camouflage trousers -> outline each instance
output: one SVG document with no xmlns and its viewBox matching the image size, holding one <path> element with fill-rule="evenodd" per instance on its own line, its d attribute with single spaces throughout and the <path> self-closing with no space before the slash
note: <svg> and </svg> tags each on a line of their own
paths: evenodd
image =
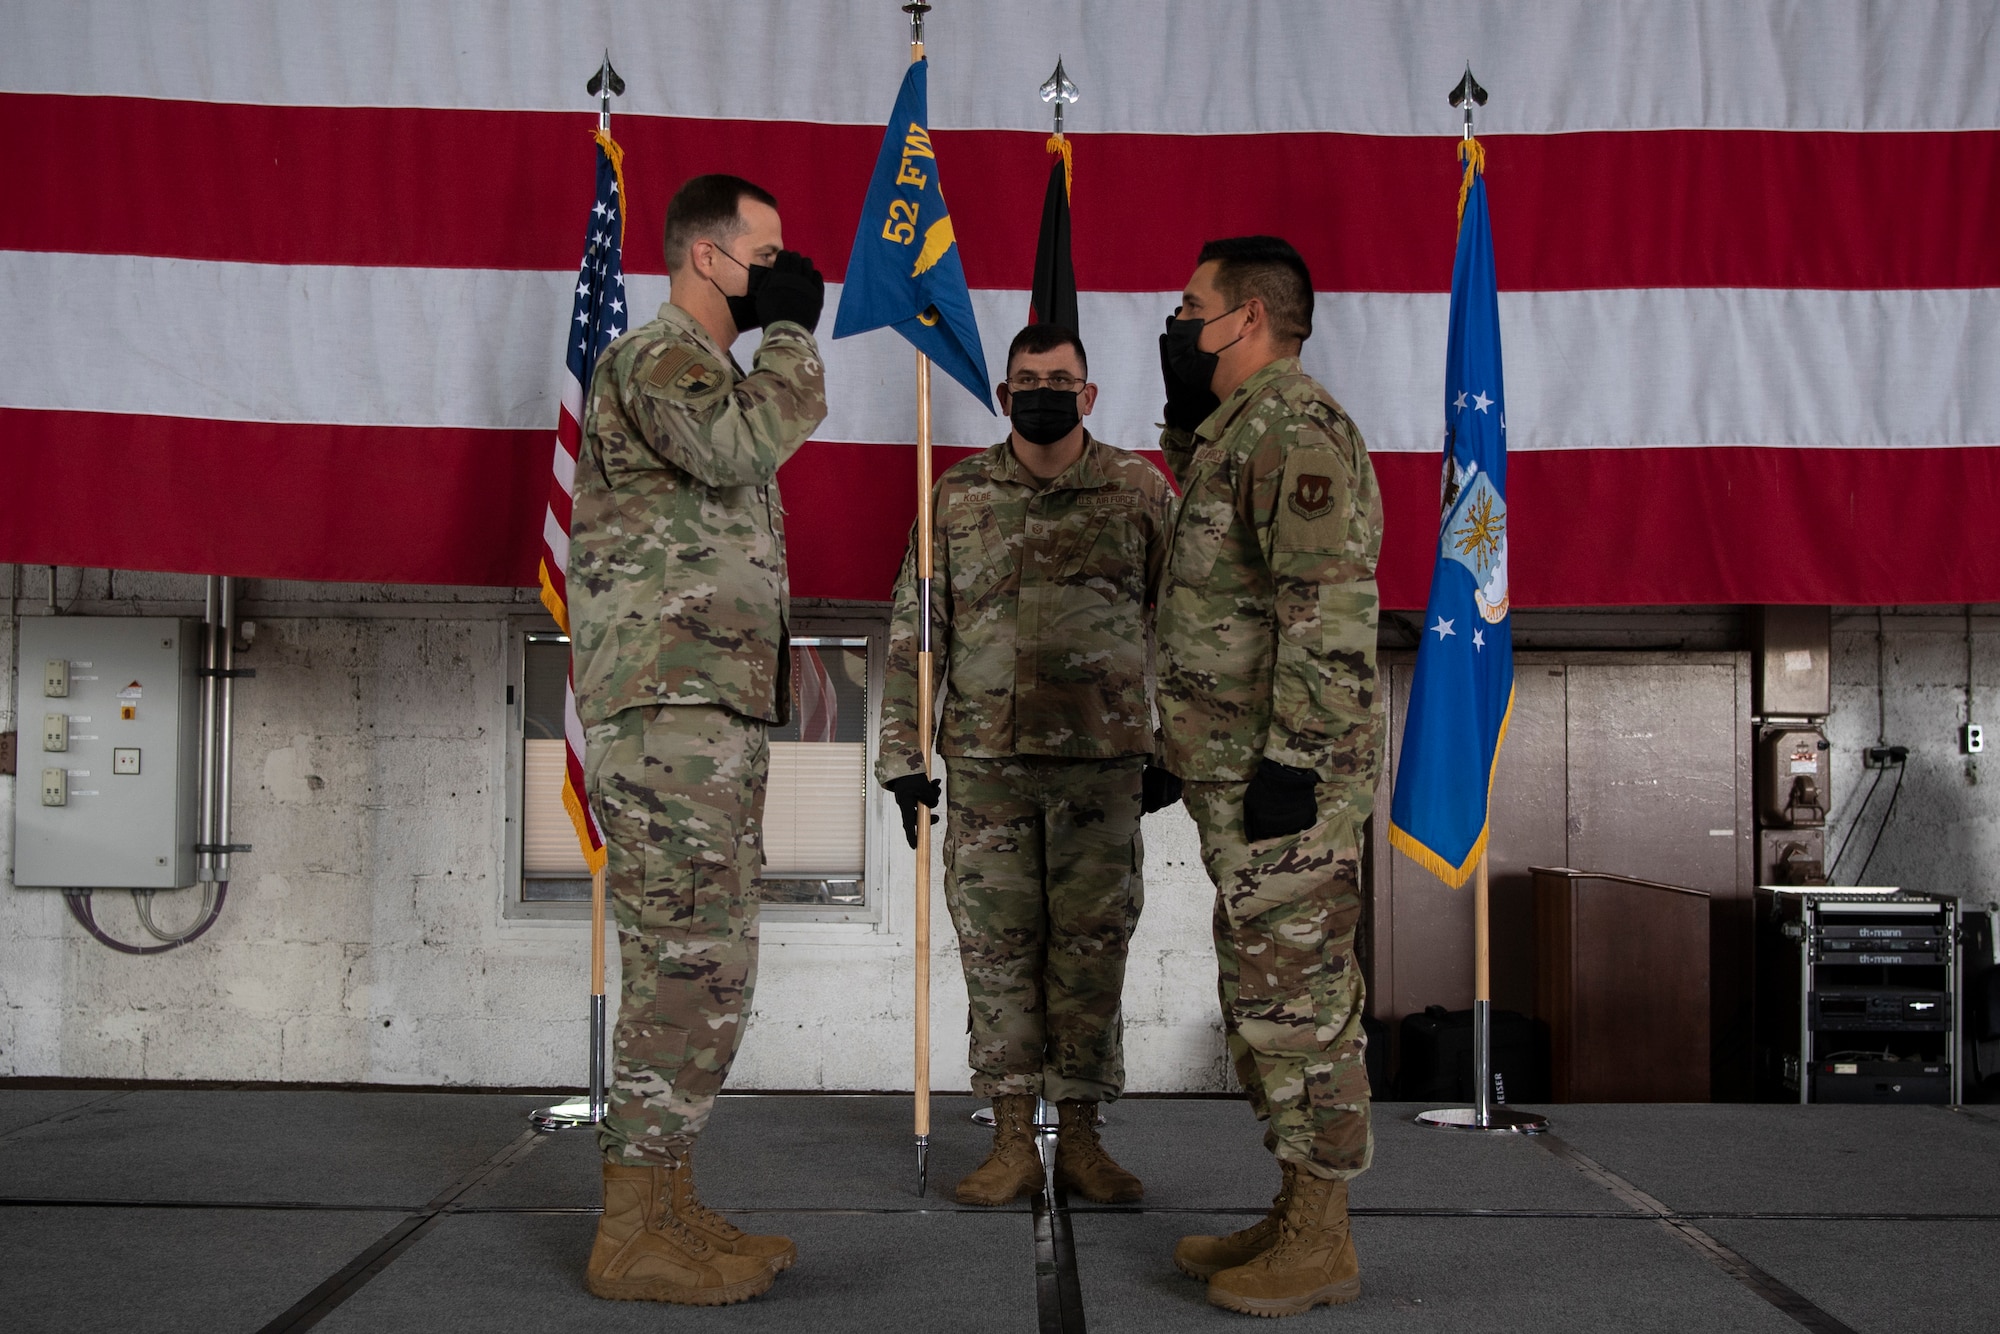
<svg viewBox="0 0 2000 1334">
<path fill-rule="evenodd" d="M 1352 952 L 1360 912 L 1359 825 L 1348 810 L 1332 815 L 1299 834 L 1250 844 L 1243 835 L 1242 806 L 1247 783 L 1188 781 L 1184 799 L 1198 826 L 1203 862 L 1218 891 L 1213 921 L 1221 1008 L 1228 1048 L 1240 1083 L 1258 1119 L 1266 1121 L 1265 1147 L 1321 1177 L 1348 1179 L 1367 1169 L 1373 1156 L 1362 1018 L 1366 989 Z M 1320 785 L 1320 810 L 1332 808 L 1330 788 Z"/>
<path fill-rule="evenodd" d="M 586 731 L 586 783 L 608 848 L 606 886 L 620 942 L 621 992 L 613 1038 L 608 1112 L 598 1131 L 605 1159 L 620 1165 L 667 1162 L 669 1140 L 692 1138 L 702 1130 L 739 1044 L 755 981 L 758 928 L 757 878 L 762 864 L 761 828 L 769 754 L 765 724 L 714 705 L 628 708 Z"/>
<path fill-rule="evenodd" d="M 1143 851 L 1140 833 L 1142 757 L 1101 760 L 1024 756 L 999 759 L 946 757 L 945 897 L 956 929 L 969 997 L 969 1061 L 977 1096 L 1035 1093 L 1050 1099 L 1115 1100 L 1123 1089 L 1121 997 L 1129 942 L 1143 905 Z"/>
</svg>

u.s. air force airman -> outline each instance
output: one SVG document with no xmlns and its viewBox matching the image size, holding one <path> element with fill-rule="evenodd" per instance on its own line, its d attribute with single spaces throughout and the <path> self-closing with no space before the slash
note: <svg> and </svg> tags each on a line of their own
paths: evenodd
<svg viewBox="0 0 2000 1334">
<path fill-rule="evenodd" d="M 1128 944 L 1143 904 L 1140 816 L 1178 797 L 1178 784 L 1155 766 L 1146 652 L 1172 497 L 1166 480 L 1151 463 L 1089 437 L 1082 420 L 1095 401 L 1082 343 L 1069 329 L 1038 323 L 1014 338 L 999 399 L 1012 418 L 1009 438 L 947 470 L 935 488 L 936 559 L 931 633 L 944 716 L 938 741 L 949 786 L 945 895 L 957 933 L 970 1002 L 970 1056 L 975 1094 L 992 1098 L 996 1123 L 992 1153 L 956 1189 L 959 1202 L 995 1206 L 1040 1187 L 1045 1177 L 1034 1143 L 1033 1115 L 1038 1094 L 1059 1106 L 1057 1181 L 1089 1198 L 1107 1202 L 1139 1199 L 1142 1184 L 1112 1160 L 1097 1137 L 1097 1105 L 1122 1093 L 1121 998 Z M 897 583 L 878 777 L 898 799 L 913 848 L 920 805 L 936 805 L 939 784 L 926 778 L 916 730 L 917 594 L 913 551 Z"/>
<path fill-rule="evenodd" d="M 1163 448 L 1183 487 L 1159 605 L 1160 695 L 1165 764 L 1182 776 L 1217 899 L 1213 921 L 1224 1027 L 1236 1071 L 1282 1170 L 1282 1185 L 1269 1217 L 1231 1236 L 1186 1236 L 1173 1253 L 1181 1270 L 1207 1280 L 1212 1303 L 1256 1315 L 1285 1315 L 1358 1296 L 1358 1270 L 1347 1219 L 1347 1181 L 1369 1166 L 1372 1145 L 1362 1026 L 1363 984 L 1351 948 L 1360 911 L 1360 837 L 1378 779 L 1382 727 L 1376 696 L 1377 562 L 1383 521 L 1375 478 L 1359 429 L 1297 361 L 1314 306 L 1309 274 L 1297 251 L 1276 237 L 1244 237 L 1207 244 L 1160 346 L 1168 394 Z"/>
<path fill-rule="evenodd" d="M 766 727 L 783 721 L 789 703 L 783 511 L 775 474 L 826 415 L 822 364 L 814 337 L 824 285 L 808 259 L 784 249 L 775 198 L 741 178 L 712 174 L 688 180 L 669 202 L 664 237 L 671 301 L 605 350 L 589 386 L 575 486 L 568 573 L 577 707 L 585 729 L 587 789 L 608 847 L 606 882 L 620 939 L 622 976 L 608 1114 L 600 1128 L 605 1206 L 586 1275 L 598 1296 L 717 1306 L 760 1294 L 796 1254 L 787 1238 L 744 1234 L 698 1201 L 690 1155 L 736 1052 L 755 977 L 762 812 L 768 763 Z M 748 376 L 727 350 L 742 330 L 766 330 Z"/>
</svg>

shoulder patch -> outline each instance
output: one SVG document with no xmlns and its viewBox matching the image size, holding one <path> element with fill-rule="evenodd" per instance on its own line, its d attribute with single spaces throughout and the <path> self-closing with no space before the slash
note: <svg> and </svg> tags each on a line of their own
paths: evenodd
<svg viewBox="0 0 2000 1334">
<path fill-rule="evenodd" d="M 1285 504 L 1300 517 L 1309 520 L 1321 518 L 1332 511 L 1334 490 L 1332 476 L 1314 473 L 1298 472 L 1291 478 Z"/>
<path fill-rule="evenodd" d="M 729 383 L 728 371 L 700 348 L 678 341 L 661 350 L 645 373 L 645 380 L 650 387 L 675 398 L 692 400 L 706 396 Z"/>
<path fill-rule="evenodd" d="M 1276 551 L 1331 553 L 1340 551 L 1348 536 L 1353 482 L 1347 466 L 1337 453 L 1322 449 L 1298 449 L 1287 452 L 1274 523 Z"/>
</svg>

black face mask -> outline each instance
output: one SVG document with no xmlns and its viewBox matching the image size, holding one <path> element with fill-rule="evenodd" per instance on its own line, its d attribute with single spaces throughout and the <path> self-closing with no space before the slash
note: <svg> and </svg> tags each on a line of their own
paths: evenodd
<svg viewBox="0 0 2000 1334">
<path fill-rule="evenodd" d="M 1013 428 L 1023 439 L 1037 445 L 1051 445 L 1069 434 L 1080 424 L 1079 400 L 1080 390 L 1063 391 L 1050 388 L 1010 391 L 1010 417 Z"/>
<path fill-rule="evenodd" d="M 723 295 L 732 319 L 739 333 L 761 328 L 764 322 L 756 313 L 755 297 L 759 288 L 774 270 L 770 265 L 745 265 L 718 245 L 715 251 L 745 269 L 747 274 L 746 292 L 741 296 L 725 293 L 710 279 L 711 284 Z"/>
<path fill-rule="evenodd" d="M 1209 390 L 1219 361 L 1219 354 L 1241 340 L 1242 334 L 1216 351 L 1209 352 L 1199 349 L 1198 341 L 1206 324 L 1225 317 L 1242 308 L 1241 304 L 1209 320 L 1173 317 L 1167 323 L 1166 352 L 1168 364 L 1176 377 L 1189 387 L 1205 391 Z"/>
</svg>

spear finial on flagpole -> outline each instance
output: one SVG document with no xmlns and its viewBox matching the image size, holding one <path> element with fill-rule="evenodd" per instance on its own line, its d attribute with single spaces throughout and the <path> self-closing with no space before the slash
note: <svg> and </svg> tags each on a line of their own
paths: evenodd
<svg viewBox="0 0 2000 1334">
<path fill-rule="evenodd" d="M 1059 139 L 1064 136 L 1064 107 L 1079 100 L 1079 88 L 1067 77 L 1060 55 L 1055 69 L 1049 79 L 1040 85 L 1041 100 L 1053 105 L 1053 135 Z"/>
<path fill-rule="evenodd" d="M 600 130 L 608 133 L 610 126 L 610 98 L 624 94 L 625 82 L 612 65 L 607 48 L 599 70 L 591 78 L 587 84 L 587 92 L 600 100 Z"/>
<path fill-rule="evenodd" d="M 911 0 L 900 8 L 911 16 L 911 33 L 912 61 L 923 57 L 924 38 L 924 16 L 933 6 L 925 0 Z"/>
<path fill-rule="evenodd" d="M 1488 94 L 1474 77 L 1468 60 L 1463 78 L 1448 95 L 1449 105 L 1455 108 L 1464 106 L 1463 138 L 1468 140 L 1474 138 L 1474 106 L 1484 106 L 1488 99 Z"/>
</svg>

